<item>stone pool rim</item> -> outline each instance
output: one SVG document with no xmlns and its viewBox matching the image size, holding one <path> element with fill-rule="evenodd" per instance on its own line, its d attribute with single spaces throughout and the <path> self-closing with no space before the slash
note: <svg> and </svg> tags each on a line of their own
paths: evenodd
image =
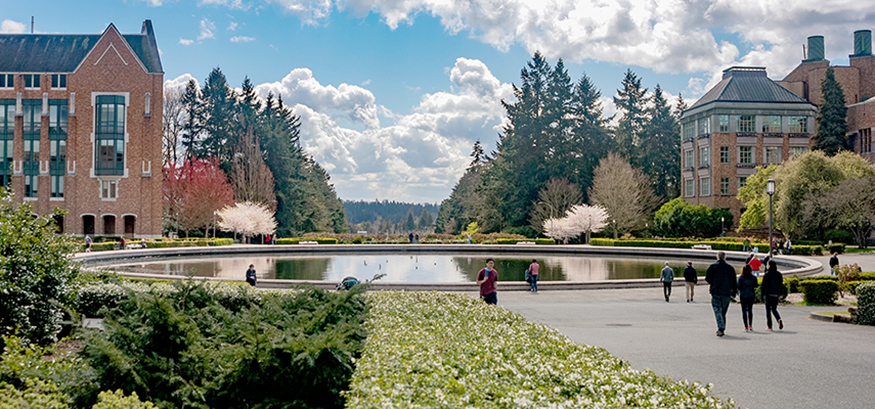
<svg viewBox="0 0 875 409">
<path fill-rule="evenodd" d="M 531 254 L 537 257 L 560 255 L 641 256 L 649 259 L 670 258 L 688 258 L 705 262 L 716 260 L 717 250 L 699 250 L 675 248 L 591 246 L 587 245 L 521 245 L 465 244 L 332 244 L 250 245 L 237 244 L 230 246 L 153 248 L 130 250 L 117 250 L 75 254 L 71 260 L 81 263 L 86 269 L 112 269 L 113 265 L 177 258 L 276 255 L 305 256 L 321 255 L 392 254 L 402 255 L 419 254 L 473 254 L 496 257 L 502 254 Z M 539 282 L 539 291 L 653 287 L 661 285 L 657 278 L 616 280 Z M 449 291 L 477 291 L 478 287 L 474 282 L 449 283 L 383 282 L 378 280 L 370 285 L 372 290 Z M 782 271 L 785 276 L 809 276 L 823 272 L 823 266 L 819 261 L 804 257 L 783 255 L 775 257 L 792 268 Z M 337 281 L 325 281 L 273 279 L 260 279 L 258 288 L 285 289 L 306 286 L 334 290 Z M 526 282 L 498 282 L 498 291 L 524 291 L 530 289 Z M 174 279 L 186 279 L 186 276 L 158 274 L 120 273 L 129 278 Z M 725 250 L 727 261 L 733 264 L 742 264 L 749 253 Z M 218 277 L 195 277 L 195 279 L 222 281 L 244 281 Z M 683 286 L 683 279 L 675 279 L 674 286 Z M 363 280 L 370 277 L 357 277 Z"/>
</svg>

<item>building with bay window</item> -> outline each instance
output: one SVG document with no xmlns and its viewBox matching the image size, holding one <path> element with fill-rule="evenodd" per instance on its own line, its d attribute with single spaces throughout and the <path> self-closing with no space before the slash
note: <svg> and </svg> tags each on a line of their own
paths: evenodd
<svg viewBox="0 0 875 409">
<path fill-rule="evenodd" d="M 736 225 L 743 211 L 743 204 L 736 197 L 740 188 L 744 186 L 748 177 L 756 173 L 756 166 L 781 163 L 808 150 L 815 126 L 816 106 L 768 78 L 765 67 L 731 67 L 723 72 L 723 79 L 683 113 L 681 120 L 681 166 L 682 198 L 693 205 L 703 204 L 714 208 L 729 209 Z"/>
<path fill-rule="evenodd" d="M 67 210 L 69 214 L 58 222 L 60 231 L 77 235 L 125 235 L 131 237 L 158 237 L 162 231 L 162 187 L 161 168 L 163 71 L 151 22 L 146 19 L 139 34 L 121 34 L 112 23 L 100 34 L 0 34 L 0 183 L 15 192 L 16 200 L 32 202 L 35 213 L 48 215 L 56 207 Z"/>
</svg>

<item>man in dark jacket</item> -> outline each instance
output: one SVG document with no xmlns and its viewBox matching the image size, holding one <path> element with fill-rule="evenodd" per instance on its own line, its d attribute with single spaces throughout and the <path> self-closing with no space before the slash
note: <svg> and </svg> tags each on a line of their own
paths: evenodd
<svg viewBox="0 0 875 409">
<path fill-rule="evenodd" d="M 705 280 L 709 283 L 712 297 L 711 301 L 717 323 L 718 329 L 716 333 L 717 337 L 723 337 L 726 325 L 726 316 L 731 298 L 735 296 L 737 292 L 737 285 L 735 269 L 725 262 L 725 253 L 721 251 L 717 253 L 718 261 L 710 266 L 707 271 Z"/>
<path fill-rule="evenodd" d="M 692 261 L 688 261 L 683 273 L 684 275 L 686 291 L 686 302 L 693 302 L 695 286 L 696 286 L 698 278 L 697 274 L 697 270 L 692 266 Z"/>
</svg>

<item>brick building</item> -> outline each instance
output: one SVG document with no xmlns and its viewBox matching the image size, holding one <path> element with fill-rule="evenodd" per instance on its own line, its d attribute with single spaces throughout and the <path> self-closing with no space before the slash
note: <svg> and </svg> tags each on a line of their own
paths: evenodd
<svg viewBox="0 0 875 409">
<path fill-rule="evenodd" d="M 847 118 L 849 129 L 849 141 L 853 150 L 875 164 L 875 146 L 872 139 L 872 130 L 875 126 L 875 57 L 872 53 L 872 36 L 870 30 L 859 30 L 854 33 L 854 53 L 849 56 L 849 66 L 832 66 L 836 79 L 841 85 L 848 109 Z M 808 56 L 789 74 L 779 84 L 816 105 L 820 104 L 822 100 L 821 83 L 831 63 L 825 59 L 824 36 L 810 36 L 808 40 Z"/>
<path fill-rule="evenodd" d="M 77 235 L 125 235 L 131 237 L 159 237 L 162 232 L 162 125 L 163 71 L 151 22 L 146 19 L 139 34 L 122 34 L 111 23 L 102 34 L 69 35 L 65 34 L 0 34 L 0 181 L 3 186 L 15 190 L 16 200 L 32 202 L 36 213 L 49 214 L 56 206 L 70 212 L 58 225 L 62 231 Z"/>
<path fill-rule="evenodd" d="M 768 78 L 764 67 L 733 67 L 724 71 L 722 80 L 684 112 L 681 119 L 681 150 L 682 198 L 693 205 L 703 204 L 713 208 L 729 209 L 737 226 L 744 205 L 736 197 L 740 188 L 745 185 L 747 178 L 756 173 L 755 166 L 781 163 L 808 150 L 815 123 L 816 106 Z"/>
</svg>

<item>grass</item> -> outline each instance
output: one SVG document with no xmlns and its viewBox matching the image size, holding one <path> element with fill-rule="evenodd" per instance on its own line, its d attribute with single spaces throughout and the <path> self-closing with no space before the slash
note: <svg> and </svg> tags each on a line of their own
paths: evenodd
<svg viewBox="0 0 875 409">
<path fill-rule="evenodd" d="M 875 248 L 852 248 L 846 247 L 844 252 L 847 253 L 875 253 Z"/>
</svg>

